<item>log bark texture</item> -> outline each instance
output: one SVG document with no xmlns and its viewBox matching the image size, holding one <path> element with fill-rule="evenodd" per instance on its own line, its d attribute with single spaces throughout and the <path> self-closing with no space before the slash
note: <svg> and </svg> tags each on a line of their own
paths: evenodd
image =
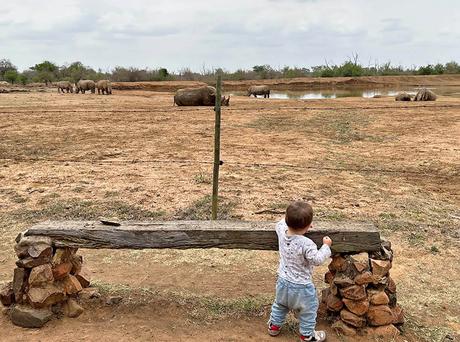
<svg viewBox="0 0 460 342">
<path fill-rule="evenodd" d="M 48 221 L 33 226 L 24 233 L 25 236 L 45 236 L 51 238 L 55 247 L 67 247 L 100 249 L 104 248 L 113 249 L 123 249 L 174 248 L 178 249 L 201 248 L 246 249 L 259 250 L 278 250 L 278 243 L 274 222 L 204 221 L 165 221 L 123 222 L 117 227 L 105 225 L 97 221 Z M 328 234 L 333 240 L 332 250 L 336 253 L 360 252 L 365 251 L 377 251 L 380 247 L 380 234 L 373 224 L 359 223 L 343 223 L 317 222 L 315 227 L 307 232 L 306 236 L 313 240 L 318 246 L 322 246 L 322 238 Z"/>
</svg>

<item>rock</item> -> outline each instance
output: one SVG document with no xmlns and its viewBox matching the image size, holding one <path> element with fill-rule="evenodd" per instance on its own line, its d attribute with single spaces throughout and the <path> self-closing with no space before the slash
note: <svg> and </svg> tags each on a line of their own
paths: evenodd
<svg viewBox="0 0 460 342">
<path fill-rule="evenodd" d="M 332 311 L 338 312 L 342 309 L 344 304 L 341 299 L 331 294 L 330 294 L 326 300 L 327 308 Z"/>
<path fill-rule="evenodd" d="M 36 267 L 50 262 L 51 260 L 51 256 L 49 255 L 45 255 L 45 256 L 38 258 L 27 257 L 16 261 L 16 265 L 21 268 L 26 268 L 28 269 Z"/>
<path fill-rule="evenodd" d="M 392 250 L 392 246 L 391 241 L 386 240 L 382 239 L 381 240 L 381 246 L 389 250 Z"/>
<path fill-rule="evenodd" d="M 20 242 L 23 237 L 24 239 L 24 235 L 21 231 L 21 233 L 19 233 L 15 239 L 15 242 L 18 243 Z"/>
<path fill-rule="evenodd" d="M 372 274 L 376 277 L 383 277 L 387 275 L 392 266 L 392 263 L 388 260 L 380 260 L 370 259 L 371 261 Z"/>
<path fill-rule="evenodd" d="M 72 274 L 74 275 L 80 273 L 82 268 L 83 262 L 83 257 L 79 255 L 73 255 L 70 261 L 72 265 L 71 275 Z"/>
<path fill-rule="evenodd" d="M 396 284 L 392 278 L 390 277 L 388 277 L 387 288 L 387 290 L 391 293 L 396 293 Z"/>
<path fill-rule="evenodd" d="M 365 315 L 369 308 L 369 302 L 367 299 L 359 301 L 355 301 L 345 298 L 344 297 L 343 302 L 349 311 L 359 316 Z"/>
<path fill-rule="evenodd" d="M 64 304 L 63 306 L 63 310 L 65 315 L 71 318 L 75 318 L 81 315 L 84 311 L 84 309 L 73 299 L 69 298 Z"/>
<path fill-rule="evenodd" d="M 348 325 L 341 320 L 338 320 L 331 326 L 338 335 L 347 336 L 355 336 L 357 333 L 356 329 Z"/>
<path fill-rule="evenodd" d="M 28 255 L 33 258 L 44 258 L 51 257 L 52 253 L 52 247 L 48 245 L 44 244 L 37 244 L 30 246 L 28 249 Z"/>
<path fill-rule="evenodd" d="M 339 294 L 339 291 L 337 286 L 333 283 L 331 283 L 330 286 L 331 293 L 336 296 L 340 295 Z"/>
<path fill-rule="evenodd" d="M 386 286 L 388 281 L 388 277 L 384 277 L 376 275 L 373 275 L 372 278 L 372 284 L 377 285 L 384 285 Z"/>
<path fill-rule="evenodd" d="M 72 256 L 72 250 L 69 248 L 57 248 L 53 257 L 53 265 L 57 265 L 65 263 L 71 262 Z"/>
<path fill-rule="evenodd" d="M 83 289 L 80 283 L 76 277 L 72 275 L 68 275 L 67 277 L 62 280 L 62 286 L 64 290 L 64 292 L 68 295 L 73 295 L 77 294 Z"/>
<path fill-rule="evenodd" d="M 72 269 L 72 264 L 69 262 L 66 262 L 58 264 L 54 266 L 53 265 L 52 273 L 53 271 L 53 276 L 55 280 L 61 280 L 68 276 L 70 273 Z"/>
<path fill-rule="evenodd" d="M 12 282 L 8 282 L 0 291 L 0 301 L 4 306 L 8 306 L 12 305 L 15 301 L 15 297 L 13 289 L 13 285 Z"/>
<path fill-rule="evenodd" d="M 53 315 L 49 308 L 43 309 L 35 309 L 28 306 L 22 305 L 15 305 L 11 310 L 10 316 L 13 323 L 18 326 L 26 328 L 40 328 L 53 317 Z"/>
<path fill-rule="evenodd" d="M 404 317 L 404 311 L 400 305 L 397 305 L 393 308 L 391 308 L 393 315 L 393 324 L 403 324 L 405 320 Z"/>
<path fill-rule="evenodd" d="M 122 297 L 120 296 L 109 296 L 106 301 L 106 304 L 110 306 L 120 304 L 122 300 Z"/>
<path fill-rule="evenodd" d="M 367 271 L 360 274 L 358 274 L 354 279 L 354 283 L 355 281 L 356 285 L 365 285 L 370 283 L 373 282 L 373 278 L 374 279 L 371 273 Z"/>
<path fill-rule="evenodd" d="M 91 282 L 91 278 L 89 274 L 89 272 L 84 266 L 79 273 L 75 275 L 78 280 L 83 288 L 89 287 Z"/>
<path fill-rule="evenodd" d="M 378 338 L 382 338 L 386 341 L 391 341 L 399 335 L 400 333 L 399 331 L 394 325 L 390 324 L 391 325 L 387 325 L 376 327 L 366 327 L 368 328 L 364 329 L 364 333 L 370 338 L 373 339 Z"/>
<path fill-rule="evenodd" d="M 32 307 L 37 308 L 41 308 L 49 306 L 64 301 L 66 297 L 63 289 L 59 287 L 54 284 L 49 284 L 44 287 L 38 287 L 30 288 L 27 294 L 28 300 Z"/>
<path fill-rule="evenodd" d="M 369 256 L 367 252 L 363 252 L 363 253 L 356 254 L 351 256 L 351 261 L 357 271 L 360 273 L 364 271 L 369 270 Z"/>
<path fill-rule="evenodd" d="M 83 288 L 82 291 L 79 292 L 79 295 L 82 300 L 87 300 L 100 298 L 102 296 L 97 288 L 93 288 L 89 287 L 87 288 Z"/>
<path fill-rule="evenodd" d="M 353 285 L 339 290 L 342 297 L 357 301 L 366 299 L 367 297 L 366 290 L 364 286 Z"/>
<path fill-rule="evenodd" d="M 367 318 L 370 325 L 375 326 L 381 326 L 388 325 L 392 323 L 394 319 L 392 310 L 386 305 L 381 305 L 375 306 L 371 305 L 367 313 Z"/>
<path fill-rule="evenodd" d="M 324 282 L 325 280 L 325 283 L 329 284 L 333 281 L 334 277 L 334 273 L 330 271 L 328 271 L 325 275 Z"/>
<path fill-rule="evenodd" d="M 23 258 L 31 257 L 34 258 L 47 258 L 51 257 L 52 253 L 52 248 L 51 246 L 46 244 L 40 243 L 41 244 L 37 244 L 29 246 L 20 246 L 18 243 L 14 248 L 17 256 L 22 259 Z"/>
<path fill-rule="evenodd" d="M 100 217 L 99 219 L 102 224 L 112 226 L 119 226 L 121 225 L 121 221 L 116 217 L 106 218 L 104 217 Z"/>
<path fill-rule="evenodd" d="M 19 247 L 28 246 L 38 245 L 42 244 L 50 246 L 52 246 L 52 240 L 50 237 L 42 236 L 24 236 L 23 234 L 19 234 L 16 239 L 17 244 Z"/>
<path fill-rule="evenodd" d="M 326 289 L 321 290 L 321 302 L 325 303 L 326 302 L 328 297 L 331 292 L 329 288 L 324 288 Z"/>
<path fill-rule="evenodd" d="M 23 297 L 24 291 L 25 293 L 26 284 L 26 280 L 28 275 L 28 271 L 23 268 L 15 268 L 14 273 L 13 279 L 13 283 L 12 285 L 16 303 L 22 303 Z"/>
<path fill-rule="evenodd" d="M 52 271 L 51 264 L 47 264 L 41 265 L 34 268 L 31 271 L 28 282 L 31 287 L 36 286 L 40 286 L 40 285 L 52 282 L 54 280 Z"/>
<path fill-rule="evenodd" d="M 385 292 L 387 295 L 389 299 L 389 304 L 387 304 L 391 307 L 393 307 L 397 305 L 397 297 L 395 293 L 392 293 L 386 290 Z"/>
<path fill-rule="evenodd" d="M 348 266 L 348 264 L 347 259 L 340 255 L 334 255 L 331 262 L 328 266 L 329 270 L 335 272 L 342 272 L 346 270 Z"/>
<path fill-rule="evenodd" d="M 9 316 L 10 314 L 10 307 L 4 307 L 1 309 L 2 315 Z"/>
<path fill-rule="evenodd" d="M 369 300 L 372 305 L 385 305 L 389 304 L 389 298 L 384 291 L 372 290 L 368 290 L 368 294 Z"/>
<path fill-rule="evenodd" d="M 333 281 L 337 286 L 342 287 L 347 287 L 351 286 L 355 284 L 353 279 L 342 273 L 337 273 L 333 280 Z"/>
<path fill-rule="evenodd" d="M 357 328 L 361 328 L 365 326 L 367 320 L 363 317 L 356 315 L 349 311 L 345 309 L 344 309 L 340 312 L 340 316 L 342 320 L 342 321 Z"/>
</svg>

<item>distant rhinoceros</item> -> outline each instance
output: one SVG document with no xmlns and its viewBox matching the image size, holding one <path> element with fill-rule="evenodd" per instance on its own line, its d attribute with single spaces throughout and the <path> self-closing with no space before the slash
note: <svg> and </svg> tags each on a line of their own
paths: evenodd
<svg viewBox="0 0 460 342">
<path fill-rule="evenodd" d="M 96 83 L 96 86 L 98 94 L 101 94 L 101 91 L 103 95 L 105 94 L 107 95 L 112 94 L 112 86 L 110 81 L 108 80 L 101 80 Z"/>
<path fill-rule="evenodd" d="M 197 88 L 186 88 L 177 90 L 177 91 L 174 97 L 174 104 L 177 104 L 179 106 L 214 106 L 216 98 L 216 88 L 209 86 L 205 86 Z M 221 105 L 225 106 L 229 106 L 230 97 L 226 98 L 223 95 L 221 98 Z"/>
<path fill-rule="evenodd" d="M 247 96 L 255 95 L 253 96 L 256 97 L 258 96 L 256 95 L 263 95 L 264 97 L 265 98 L 270 97 L 270 90 L 268 86 L 264 85 L 260 85 L 258 86 L 253 86 L 249 87 L 247 94 Z"/>
<path fill-rule="evenodd" d="M 73 93 L 73 86 L 71 82 L 67 81 L 59 81 L 61 82 L 57 82 L 58 93 L 60 93 L 60 92 L 64 93 L 64 89 L 67 93 Z"/>
<path fill-rule="evenodd" d="M 436 94 L 430 90 L 425 88 L 419 90 L 415 96 L 414 99 L 414 101 L 435 101 L 437 98 Z"/>
<path fill-rule="evenodd" d="M 75 89 L 77 94 L 81 91 L 84 95 L 85 93 L 85 91 L 90 90 L 94 95 L 95 91 L 95 82 L 91 80 L 79 80 L 75 85 Z"/>
<path fill-rule="evenodd" d="M 411 101 L 411 97 L 408 93 L 404 92 L 401 92 L 397 94 L 395 98 L 395 101 Z"/>
</svg>

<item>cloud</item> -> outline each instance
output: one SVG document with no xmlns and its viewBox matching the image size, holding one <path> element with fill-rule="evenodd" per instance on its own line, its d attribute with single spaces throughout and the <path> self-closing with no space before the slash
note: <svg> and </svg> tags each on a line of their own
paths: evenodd
<svg viewBox="0 0 460 342">
<path fill-rule="evenodd" d="M 384 5 L 364 0 L 289 0 L 285 1 L 265 0 L 240 0 L 226 1 L 194 0 L 157 1 L 137 0 L 124 1 L 116 0 L 71 0 L 23 1 L 5 2 L 0 13 L 0 58 L 7 57 L 22 69 L 46 59 L 50 59 L 60 64 L 77 60 L 97 68 L 107 69 L 119 65 L 145 67 L 163 66 L 173 70 L 188 67 L 198 70 L 204 65 L 229 69 L 246 68 L 259 64 L 310 66 L 320 64 L 326 60 L 340 63 L 353 53 L 357 52 L 363 62 L 370 60 L 392 61 L 408 65 L 460 59 L 460 52 L 457 47 L 460 29 L 460 4 L 453 0 L 434 3 L 428 0 L 404 1 L 387 0 Z"/>
</svg>

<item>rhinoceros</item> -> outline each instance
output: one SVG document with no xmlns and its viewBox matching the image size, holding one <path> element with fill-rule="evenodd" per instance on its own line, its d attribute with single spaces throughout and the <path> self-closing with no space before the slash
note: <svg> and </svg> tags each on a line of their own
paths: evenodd
<svg viewBox="0 0 460 342">
<path fill-rule="evenodd" d="M 99 80 L 96 84 L 96 86 L 98 94 L 101 94 L 101 91 L 103 95 L 105 94 L 107 95 L 112 94 L 112 89 L 111 82 L 108 80 Z"/>
<path fill-rule="evenodd" d="M 435 101 L 437 98 L 436 94 L 430 90 L 425 88 L 424 88 L 420 90 L 419 90 L 415 96 L 414 101 Z"/>
<path fill-rule="evenodd" d="M 260 85 L 258 86 L 253 86 L 249 87 L 247 94 L 247 96 L 255 95 L 253 96 L 256 97 L 258 96 L 256 95 L 263 95 L 264 97 L 265 98 L 270 97 L 270 90 L 268 86 L 264 85 Z"/>
<path fill-rule="evenodd" d="M 205 86 L 197 88 L 186 88 L 177 90 L 177 91 L 174 97 L 174 104 L 177 104 L 179 106 L 214 106 L 216 98 L 216 89 L 211 86 Z M 225 106 L 229 106 L 230 97 L 226 98 L 225 96 L 221 96 L 221 105 Z"/>
<path fill-rule="evenodd" d="M 91 80 L 79 80 L 75 85 L 75 89 L 77 94 L 81 91 L 84 95 L 85 93 L 85 91 L 90 90 L 94 95 L 95 91 L 95 82 Z"/>
<path fill-rule="evenodd" d="M 64 93 L 64 89 L 67 93 L 73 93 L 73 85 L 68 81 L 59 81 L 61 82 L 57 82 L 58 93 L 62 92 L 63 93 Z"/>
<path fill-rule="evenodd" d="M 398 93 L 395 98 L 395 101 L 411 101 L 411 97 L 408 93 L 404 92 L 400 92 L 402 93 Z"/>
</svg>

